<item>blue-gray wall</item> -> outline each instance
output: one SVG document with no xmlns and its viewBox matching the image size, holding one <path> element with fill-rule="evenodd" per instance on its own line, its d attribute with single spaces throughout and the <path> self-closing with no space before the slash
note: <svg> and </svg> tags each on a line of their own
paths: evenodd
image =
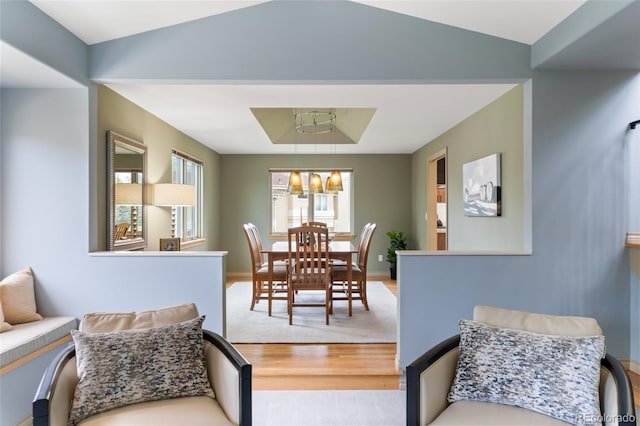
<svg viewBox="0 0 640 426">
<path fill-rule="evenodd" d="M 640 137 L 628 130 L 628 123 L 640 116 L 640 79 L 635 72 L 554 72 L 535 72 L 533 79 L 533 140 L 532 144 L 533 190 L 533 254 L 528 256 L 436 256 L 420 253 L 401 255 L 399 263 L 400 365 L 406 365 L 435 343 L 457 332 L 457 321 L 462 318 L 471 318 L 473 306 L 481 304 L 555 314 L 593 316 L 604 330 L 608 351 L 623 359 L 638 360 L 637 343 L 631 353 L 631 342 L 638 342 L 637 325 L 633 327 L 635 335 L 631 335 L 631 323 L 638 323 L 637 288 L 632 318 L 630 305 L 633 284 L 629 271 L 629 250 L 625 246 L 625 235 L 632 223 L 638 225 L 637 210 L 630 217 L 629 192 L 639 188 L 629 188 L 630 176 L 637 173 L 637 167 L 628 161 L 628 144 L 640 142 Z"/>
<path fill-rule="evenodd" d="M 593 315 L 605 330 L 609 350 L 620 357 L 638 361 L 638 281 L 629 268 L 629 250 L 624 248 L 624 234 L 639 227 L 636 208 L 631 214 L 627 197 L 638 181 L 628 157 L 627 144 L 638 143 L 638 136 L 626 131 L 627 122 L 640 118 L 637 74 L 629 72 L 532 72 L 529 46 L 347 2 L 274 2 L 88 48 L 27 1 L 1 2 L 0 35 L 4 41 L 86 85 L 87 89 L 51 90 L 3 90 L 1 94 L 0 185 L 0 272 L 3 276 L 27 265 L 35 268 L 37 301 L 44 314 L 69 314 L 77 316 L 92 310 L 136 310 L 194 300 L 209 317 L 213 329 L 220 329 L 220 299 L 214 290 L 224 287 L 225 253 L 210 257 L 180 257 L 92 256 L 87 253 L 97 249 L 96 89 L 88 80 L 125 82 L 129 79 L 214 82 L 417 83 L 522 82 L 532 78 L 533 255 L 529 256 L 448 256 L 402 255 L 400 261 L 400 365 L 404 365 L 435 342 L 455 332 L 458 319 L 469 317 L 474 304 L 481 303 L 553 313 Z M 322 57 L 298 61 L 309 37 L 321 39 L 332 48 Z M 27 414 L 30 401 L 22 401 L 13 414 Z"/>
</svg>

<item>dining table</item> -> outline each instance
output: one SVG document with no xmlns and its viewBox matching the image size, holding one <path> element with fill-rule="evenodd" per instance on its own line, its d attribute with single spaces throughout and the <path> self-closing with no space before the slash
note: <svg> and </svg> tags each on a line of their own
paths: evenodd
<svg viewBox="0 0 640 426">
<path fill-rule="evenodd" d="M 352 278 L 352 256 L 357 253 L 357 248 L 349 241 L 338 240 L 329 241 L 329 249 L 328 251 L 330 260 L 341 260 L 345 262 L 347 267 L 347 282 L 351 282 Z M 272 244 L 262 249 L 262 253 L 267 255 L 268 269 L 268 281 L 269 289 L 273 288 L 273 270 L 275 261 L 288 259 L 289 247 L 288 241 L 277 241 Z M 352 308 L 351 291 L 348 292 L 349 308 L 349 316 L 352 316 Z M 271 303 L 271 299 L 269 299 L 269 304 Z M 269 305 L 269 310 L 272 308 Z"/>
</svg>

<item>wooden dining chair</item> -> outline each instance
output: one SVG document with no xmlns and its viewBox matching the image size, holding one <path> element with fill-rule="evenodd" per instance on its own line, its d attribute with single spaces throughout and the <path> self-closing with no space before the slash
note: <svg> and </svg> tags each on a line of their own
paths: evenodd
<svg viewBox="0 0 640 426">
<path fill-rule="evenodd" d="M 332 310 L 332 300 L 330 274 L 330 260 L 329 255 L 328 228 L 307 225 L 288 229 L 288 260 L 289 264 L 288 287 L 288 303 L 289 325 L 293 324 L 293 309 L 300 307 L 325 307 L 325 322 L 329 326 L 329 316 Z M 315 301 L 296 301 L 296 294 L 303 291 L 309 291 L 324 292 L 323 302 Z"/>
<path fill-rule="evenodd" d="M 369 310 L 366 287 L 367 285 L 367 268 L 369 251 L 373 235 L 376 229 L 377 225 L 373 223 L 369 223 L 363 228 L 357 254 L 357 262 L 352 264 L 351 282 L 348 278 L 347 264 L 333 264 L 331 278 L 332 282 L 332 300 L 348 300 L 348 306 L 349 316 L 352 316 L 352 300 L 360 300 L 367 311 Z"/>
<path fill-rule="evenodd" d="M 119 223 L 115 225 L 114 240 L 116 241 L 127 238 L 125 237 L 130 226 L 130 224 L 129 223 Z"/>
<path fill-rule="evenodd" d="M 328 227 L 327 223 L 323 222 L 315 221 L 312 221 L 303 223 L 302 224 L 301 226 L 316 226 L 326 228 Z"/>
<path fill-rule="evenodd" d="M 283 263 L 274 263 L 271 282 L 269 278 L 268 263 L 264 262 L 264 258 L 260 248 L 261 244 L 255 225 L 249 224 L 244 224 L 243 228 L 249 246 L 252 268 L 252 297 L 250 310 L 254 309 L 256 303 L 262 300 L 268 300 L 268 315 L 271 316 L 272 312 L 272 300 L 288 300 L 288 296 L 286 288 L 287 282 L 287 266 Z"/>
</svg>

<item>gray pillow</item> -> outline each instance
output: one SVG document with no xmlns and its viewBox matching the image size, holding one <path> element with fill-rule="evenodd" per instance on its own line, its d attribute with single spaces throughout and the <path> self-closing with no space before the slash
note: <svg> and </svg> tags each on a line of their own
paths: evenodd
<svg viewBox="0 0 640 426">
<path fill-rule="evenodd" d="M 68 424 L 73 425 L 90 416 L 111 409 L 134 403 L 187 396 L 205 396 L 214 397 L 208 378 L 203 348 L 202 325 L 204 316 L 195 319 L 162 327 L 102 333 L 86 333 L 74 330 L 72 334 L 75 344 L 79 382 L 76 388 Z"/>
<path fill-rule="evenodd" d="M 600 418 L 599 390 L 600 360 L 605 354 L 604 336 L 590 336 L 584 337 L 548 335 L 495 327 L 463 319 L 460 323 L 460 351 L 455 378 L 448 396 L 448 401 L 469 400 L 484 401 L 522 407 L 574 424 L 585 424 L 585 419 Z"/>
</svg>

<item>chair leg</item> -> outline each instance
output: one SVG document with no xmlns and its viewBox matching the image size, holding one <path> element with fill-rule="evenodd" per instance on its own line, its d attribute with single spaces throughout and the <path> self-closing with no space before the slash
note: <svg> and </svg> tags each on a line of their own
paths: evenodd
<svg viewBox="0 0 640 426">
<path fill-rule="evenodd" d="M 362 281 L 360 285 L 360 296 L 363 303 L 367 312 L 369 309 L 367 298 L 367 283 L 366 274 L 362 276 Z"/>
<path fill-rule="evenodd" d="M 288 294 L 287 308 L 289 319 L 289 325 L 292 325 L 292 312 L 293 296 L 293 292 L 292 285 L 293 284 L 289 283 Z"/>
<path fill-rule="evenodd" d="M 252 299 L 251 303 L 250 310 L 253 311 L 257 300 L 259 300 L 260 293 L 258 292 L 260 291 L 258 287 L 259 286 L 259 282 L 258 280 L 254 278 L 253 280 L 252 287 L 253 285 L 252 292 Z"/>
<path fill-rule="evenodd" d="M 326 325 L 329 325 L 329 316 L 332 311 L 332 291 L 333 291 L 331 282 L 329 280 L 327 286 L 326 284 L 325 301 L 325 309 Z"/>
<path fill-rule="evenodd" d="M 272 285 L 273 287 L 272 280 L 269 280 L 268 283 L 268 316 L 272 316 L 272 304 L 273 290 Z"/>
</svg>

